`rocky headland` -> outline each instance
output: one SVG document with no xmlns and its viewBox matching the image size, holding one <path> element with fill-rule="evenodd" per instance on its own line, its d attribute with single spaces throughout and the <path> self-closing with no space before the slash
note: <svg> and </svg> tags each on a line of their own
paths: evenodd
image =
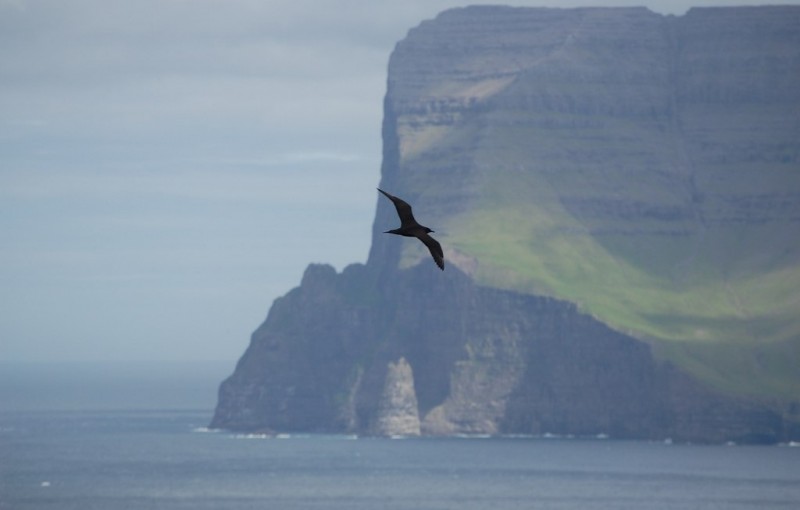
<svg viewBox="0 0 800 510">
<path fill-rule="evenodd" d="M 421 244 L 381 234 L 398 222 L 392 205 L 379 197 L 368 263 L 351 265 L 339 273 L 325 265 L 310 265 L 299 286 L 275 301 L 232 375 L 222 383 L 212 427 L 236 430 L 311 431 L 385 435 L 548 434 L 711 442 L 776 442 L 800 439 L 800 142 L 800 7 L 692 9 L 683 17 L 661 16 L 642 8 L 568 9 L 473 7 L 447 11 L 411 30 L 391 55 L 384 111 L 381 187 L 409 200 L 445 247 L 446 271 L 440 273 Z"/>
</svg>

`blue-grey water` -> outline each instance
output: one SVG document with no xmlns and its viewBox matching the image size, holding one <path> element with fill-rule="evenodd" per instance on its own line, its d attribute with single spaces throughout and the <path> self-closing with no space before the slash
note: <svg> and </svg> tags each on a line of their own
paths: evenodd
<svg viewBox="0 0 800 510">
<path fill-rule="evenodd" d="M 800 448 L 788 446 L 710 446 L 593 439 L 500 438 L 377 439 L 346 436 L 292 435 L 273 438 L 207 430 L 211 409 L 29 409 L 0 409 L 0 509 L 106 509 L 420 509 L 729 509 L 800 508 Z"/>
</svg>

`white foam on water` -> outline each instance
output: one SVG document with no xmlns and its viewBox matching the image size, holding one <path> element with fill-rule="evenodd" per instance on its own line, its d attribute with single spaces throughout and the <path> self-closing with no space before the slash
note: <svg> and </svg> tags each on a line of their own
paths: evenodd
<svg viewBox="0 0 800 510">
<path fill-rule="evenodd" d="M 230 436 L 234 439 L 270 439 L 274 437 L 270 434 L 260 433 L 249 433 L 247 434 L 237 434 Z"/>
<path fill-rule="evenodd" d="M 197 427 L 193 429 L 192 428 L 192 432 L 197 433 L 217 433 L 221 432 L 221 429 L 217 429 L 205 427 Z"/>
</svg>

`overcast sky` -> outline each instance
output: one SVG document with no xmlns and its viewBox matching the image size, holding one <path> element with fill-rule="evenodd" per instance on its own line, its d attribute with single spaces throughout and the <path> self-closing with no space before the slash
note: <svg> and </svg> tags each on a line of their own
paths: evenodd
<svg viewBox="0 0 800 510">
<path fill-rule="evenodd" d="M 234 364 L 275 298 L 299 284 L 304 267 L 313 262 L 332 263 L 337 269 L 366 259 L 379 179 L 381 111 L 389 54 L 408 30 L 444 9 L 469 2 L 434 0 L 388 1 L 275 1 L 105 0 L 0 1 L 0 361 L 153 360 L 218 360 Z M 720 5 L 700 0 L 572 1 L 543 0 L 511 4 L 559 7 L 582 5 L 645 5 L 660 13 L 681 14 L 691 5 Z M 798 3 L 729 1 L 724 4 Z"/>
</svg>

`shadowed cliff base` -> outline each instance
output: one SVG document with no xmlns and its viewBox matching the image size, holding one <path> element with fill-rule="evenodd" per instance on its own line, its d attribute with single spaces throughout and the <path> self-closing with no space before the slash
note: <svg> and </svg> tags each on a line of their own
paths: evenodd
<svg viewBox="0 0 800 510">
<path fill-rule="evenodd" d="M 404 196 L 437 232 L 449 269 L 441 274 L 422 243 L 398 243 L 381 232 L 397 218 L 387 199 L 378 200 L 369 261 L 337 273 L 328 266 L 310 266 L 300 286 L 276 301 L 231 377 L 222 384 L 213 426 L 242 430 L 338 431 L 391 434 L 390 422 L 423 434 L 564 434 L 699 441 L 775 442 L 798 438 L 800 418 L 800 178 L 800 90 L 794 85 L 800 72 L 800 9 L 793 7 L 696 9 L 681 17 L 662 17 L 644 9 L 531 9 L 478 7 L 450 10 L 412 30 L 391 55 L 384 111 L 382 187 Z"/>
<path fill-rule="evenodd" d="M 615 331 L 563 301 L 477 286 L 457 268 L 444 276 L 430 263 L 384 275 L 355 264 L 338 275 L 331 266 L 310 265 L 300 286 L 275 302 L 265 323 L 255 333 L 234 374 L 221 385 L 219 402 L 211 427 L 238 430 L 329 432 L 389 435 L 442 434 L 555 434 L 710 442 L 778 442 L 800 437 L 799 406 L 724 395 L 703 385 L 668 362 L 655 360 L 649 345 Z"/>
</svg>

